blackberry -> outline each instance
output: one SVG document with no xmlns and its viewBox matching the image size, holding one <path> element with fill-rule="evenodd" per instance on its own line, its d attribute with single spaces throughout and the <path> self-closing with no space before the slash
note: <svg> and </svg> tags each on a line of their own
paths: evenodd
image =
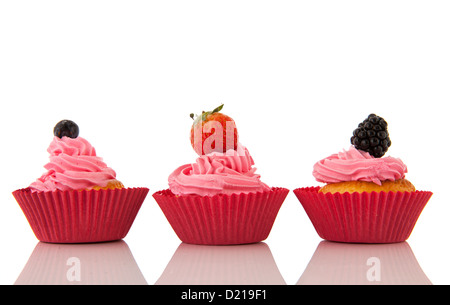
<svg viewBox="0 0 450 305">
<path fill-rule="evenodd" d="M 54 128 L 53 132 L 55 137 L 56 136 L 60 138 L 64 136 L 72 138 L 77 138 L 79 134 L 79 128 L 77 124 L 72 121 L 68 120 L 63 120 L 59 122 L 58 122 Z"/>
<path fill-rule="evenodd" d="M 389 137 L 388 128 L 387 130 L 388 125 L 386 121 L 382 118 L 374 114 L 370 114 L 363 122 L 358 125 L 358 128 L 353 131 L 353 135 L 351 138 L 351 142 L 357 149 L 362 150 L 367 152 L 374 157 L 379 158 L 383 156 L 391 145 L 391 141 Z"/>
</svg>

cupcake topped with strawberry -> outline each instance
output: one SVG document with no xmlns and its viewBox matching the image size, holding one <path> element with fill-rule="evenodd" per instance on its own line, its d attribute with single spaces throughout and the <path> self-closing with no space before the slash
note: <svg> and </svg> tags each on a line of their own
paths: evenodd
<svg viewBox="0 0 450 305">
<path fill-rule="evenodd" d="M 258 192 L 271 190 L 267 185 L 260 181 L 260 175 L 256 174 L 256 168 L 253 167 L 254 162 L 247 148 L 238 142 L 238 134 L 235 122 L 230 116 L 220 113 L 224 105 L 221 106 L 209 112 L 204 112 L 195 119 L 191 129 L 191 135 L 190 139 L 193 148 L 199 155 L 195 163 L 183 165 L 176 169 L 169 177 L 169 185 L 171 190 L 174 194 L 181 195 L 195 194 L 203 196 L 212 196 L 218 194 L 224 194 Z M 195 116 L 191 114 L 192 119 Z"/>
<path fill-rule="evenodd" d="M 234 120 L 229 116 L 222 113 L 223 104 L 211 111 L 203 111 L 199 116 L 189 115 L 194 120 L 190 132 L 190 141 L 194 150 L 199 156 L 194 163 L 182 165 L 170 174 L 168 179 L 169 189 L 158 192 L 153 195 L 179 238 L 184 242 L 198 244 L 238 244 L 258 242 L 267 238 L 279 209 L 289 190 L 282 188 L 271 188 L 260 180 L 260 175 L 255 173 L 254 161 L 247 148 L 239 142 L 238 133 Z"/>
<path fill-rule="evenodd" d="M 201 115 L 190 114 L 190 116 L 194 121 L 191 128 L 190 137 L 191 144 L 196 153 L 201 156 L 214 152 L 220 152 L 224 153 L 231 149 L 236 151 L 238 146 L 238 133 L 235 122 L 232 118 L 220 112 L 224 106 L 223 104 L 213 110 L 207 112 L 203 111 Z"/>
</svg>

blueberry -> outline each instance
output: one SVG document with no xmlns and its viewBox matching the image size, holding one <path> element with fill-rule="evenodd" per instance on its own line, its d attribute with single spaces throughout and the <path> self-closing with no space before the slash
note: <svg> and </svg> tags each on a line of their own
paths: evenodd
<svg viewBox="0 0 450 305">
<path fill-rule="evenodd" d="M 79 128 L 77 124 L 72 121 L 68 120 L 62 120 L 56 124 L 53 131 L 54 135 L 60 138 L 64 137 L 64 136 L 72 138 L 77 138 L 79 134 Z"/>
</svg>

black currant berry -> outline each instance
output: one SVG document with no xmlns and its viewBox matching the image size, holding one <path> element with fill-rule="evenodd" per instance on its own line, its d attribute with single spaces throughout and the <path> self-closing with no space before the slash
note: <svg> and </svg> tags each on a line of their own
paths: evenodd
<svg viewBox="0 0 450 305">
<path fill-rule="evenodd" d="M 60 138 L 64 136 L 72 138 L 77 138 L 79 134 L 79 128 L 77 124 L 72 121 L 68 120 L 63 120 L 59 122 L 58 122 L 54 128 L 53 132 L 55 137 L 56 136 Z"/>
<path fill-rule="evenodd" d="M 351 142 L 356 148 L 370 153 L 374 157 L 379 158 L 383 156 L 387 151 L 391 144 L 387 128 L 388 124 L 383 118 L 378 116 L 374 114 L 370 114 L 363 122 L 359 124 L 357 129 L 355 129 L 351 138 Z"/>
</svg>

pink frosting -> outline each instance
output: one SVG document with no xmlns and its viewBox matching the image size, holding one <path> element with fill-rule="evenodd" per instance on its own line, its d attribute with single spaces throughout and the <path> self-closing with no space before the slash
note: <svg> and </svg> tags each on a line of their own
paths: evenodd
<svg viewBox="0 0 450 305">
<path fill-rule="evenodd" d="M 313 174 L 317 181 L 327 183 L 333 183 L 347 181 L 360 181 L 373 182 L 381 186 L 381 181 L 389 180 L 393 181 L 404 178 L 407 171 L 407 167 L 400 159 L 391 157 L 375 158 L 368 153 L 357 149 L 352 145 L 349 150 L 334 154 L 318 162 L 314 165 Z"/>
<path fill-rule="evenodd" d="M 48 171 L 33 183 L 29 187 L 34 191 L 50 191 L 59 190 L 63 191 L 70 190 L 90 189 L 95 186 L 105 187 L 111 180 L 115 180 L 116 173 L 104 163 L 100 157 L 96 156 L 95 148 L 86 140 L 80 137 L 74 139 L 67 137 L 59 138 L 55 136 L 47 150 L 50 154 L 50 162 L 44 166 Z"/>
<path fill-rule="evenodd" d="M 187 164 L 179 167 L 168 177 L 170 190 L 175 194 L 180 195 L 196 194 L 203 196 L 212 196 L 218 194 L 226 194 L 241 193 L 260 192 L 271 189 L 267 185 L 260 181 L 260 175 L 255 174 L 256 168 L 252 167 L 254 162 L 247 149 L 239 144 L 237 151 L 230 150 L 225 153 L 215 152 L 205 155 L 200 156 L 194 164 Z"/>
</svg>

